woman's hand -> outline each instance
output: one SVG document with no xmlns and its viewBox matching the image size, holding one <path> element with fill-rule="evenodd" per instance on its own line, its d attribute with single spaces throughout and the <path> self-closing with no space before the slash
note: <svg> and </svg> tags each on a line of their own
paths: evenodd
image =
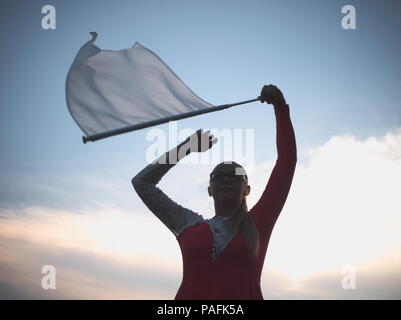
<svg viewBox="0 0 401 320">
<path fill-rule="evenodd" d="M 203 129 L 199 129 L 185 140 L 184 142 L 187 146 L 188 147 L 190 152 L 204 152 L 210 149 L 216 142 L 217 144 L 218 139 L 216 138 L 211 134 L 210 135 L 210 130 L 204 132 Z"/>
<path fill-rule="evenodd" d="M 180 160 L 192 152 L 203 152 L 208 150 L 216 143 L 218 139 L 213 137 L 213 135 L 211 135 L 209 130 L 205 132 L 201 129 L 200 129 L 194 133 L 174 148 L 164 154 L 155 161 L 156 163 L 165 164 L 176 164 Z"/>
<path fill-rule="evenodd" d="M 286 105 L 286 102 L 284 97 L 281 91 L 276 86 L 269 84 L 271 85 L 266 85 L 262 88 L 260 98 L 261 103 L 266 102 L 269 104 L 273 104 L 275 106 Z"/>
</svg>

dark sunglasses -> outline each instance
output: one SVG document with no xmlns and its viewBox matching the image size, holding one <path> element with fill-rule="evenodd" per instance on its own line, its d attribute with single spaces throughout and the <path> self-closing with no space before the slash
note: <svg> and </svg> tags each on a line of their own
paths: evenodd
<svg viewBox="0 0 401 320">
<path fill-rule="evenodd" d="M 238 182 L 247 181 L 247 179 L 245 175 L 239 175 L 231 173 L 224 173 L 216 172 L 210 174 L 210 181 L 215 182 L 222 182 L 226 176 L 229 182 Z"/>
</svg>

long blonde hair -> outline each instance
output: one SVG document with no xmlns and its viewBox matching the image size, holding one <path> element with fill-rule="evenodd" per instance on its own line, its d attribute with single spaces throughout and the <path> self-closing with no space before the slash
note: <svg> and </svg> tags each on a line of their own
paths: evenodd
<svg viewBox="0 0 401 320">
<path fill-rule="evenodd" d="M 235 234 L 239 231 L 241 232 L 248 248 L 249 253 L 252 258 L 257 258 L 259 250 L 260 243 L 259 234 L 254 222 L 249 214 L 245 197 L 242 202 L 242 203 L 238 208 L 231 218 L 230 218 L 225 221 L 225 225 L 229 232 L 233 232 Z"/>
<path fill-rule="evenodd" d="M 238 231 L 242 232 L 243 237 L 246 243 L 250 257 L 257 258 L 259 253 L 260 241 L 259 234 L 255 224 L 249 213 L 245 195 L 242 202 L 230 218 L 225 220 L 225 226 L 229 233 L 237 234 Z M 248 183 L 247 176 L 243 167 L 236 162 L 232 162 L 236 167 L 240 167 L 243 172 L 246 178 L 246 183 Z M 225 164 L 225 162 L 218 165 Z"/>
</svg>

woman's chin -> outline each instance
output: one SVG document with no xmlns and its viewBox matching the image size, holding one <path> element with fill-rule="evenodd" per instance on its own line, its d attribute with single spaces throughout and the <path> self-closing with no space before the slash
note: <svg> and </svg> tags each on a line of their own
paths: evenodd
<svg viewBox="0 0 401 320">
<path fill-rule="evenodd" d="M 222 191 L 224 192 L 219 192 L 218 197 L 220 199 L 235 199 L 239 197 L 238 193 L 231 191 Z"/>
</svg>

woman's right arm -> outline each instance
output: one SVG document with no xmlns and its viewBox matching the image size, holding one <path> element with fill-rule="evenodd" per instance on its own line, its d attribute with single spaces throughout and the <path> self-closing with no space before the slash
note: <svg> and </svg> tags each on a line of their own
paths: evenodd
<svg viewBox="0 0 401 320">
<path fill-rule="evenodd" d="M 195 212 L 183 207 L 172 200 L 161 190 L 157 186 L 163 176 L 181 159 L 193 151 L 199 151 L 193 147 L 191 138 L 196 134 L 200 137 L 211 139 L 206 133 L 200 133 L 199 129 L 196 133 L 173 149 L 167 152 L 140 171 L 132 180 L 132 184 L 138 195 L 144 203 L 169 229 L 176 237 L 188 227 L 204 220 L 202 216 Z"/>
</svg>

